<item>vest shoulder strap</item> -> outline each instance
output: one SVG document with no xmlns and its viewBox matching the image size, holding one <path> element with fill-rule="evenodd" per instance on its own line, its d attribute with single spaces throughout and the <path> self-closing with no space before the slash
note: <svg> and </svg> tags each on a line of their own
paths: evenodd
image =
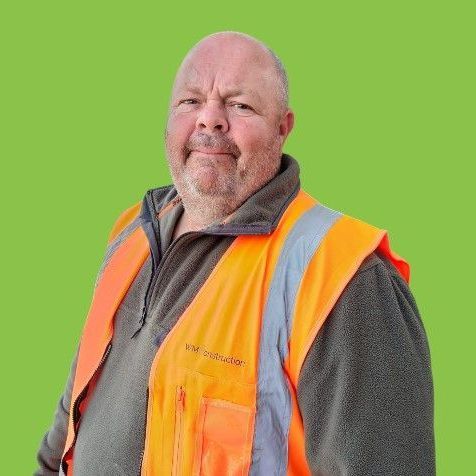
<svg viewBox="0 0 476 476">
<path fill-rule="evenodd" d="M 352 278 L 365 258 L 373 252 L 378 251 L 393 264 L 405 280 L 409 283 L 410 268 L 408 262 L 391 249 L 387 230 L 379 228 L 354 217 L 342 213 L 340 217 L 333 222 L 319 242 L 304 271 L 297 292 L 293 312 L 288 366 L 293 383 L 297 385 L 301 367 L 311 345 L 326 319 L 345 287 Z"/>
<path fill-rule="evenodd" d="M 111 244 L 117 237 L 139 214 L 141 209 L 142 201 L 140 201 L 123 211 L 120 215 L 116 220 L 110 233 L 108 239 L 108 244 Z"/>
<path fill-rule="evenodd" d="M 288 352 L 284 362 L 284 367 L 291 386 L 292 415 L 289 430 L 289 441 L 293 442 L 289 447 L 288 461 L 293 470 L 293 474 L 312 474 L 306 464 L 303 422 L 297 400 L 297 387 L 302 366 L 311 346 L 329 314 L 345 287 L 357 271 L 363 261 L 368 255 L 377 250 L 387 258 L 397 269 L 406 281 L 409 282 L 410 270 L 409 263 L 391 249 L 387 230 L 378 228 L 358 219 L 318 204 L 315 208 L 316 219 L 312 227 L 321 239 L 315 240 L 305 264 L 291 307 Z"/>
</svg>

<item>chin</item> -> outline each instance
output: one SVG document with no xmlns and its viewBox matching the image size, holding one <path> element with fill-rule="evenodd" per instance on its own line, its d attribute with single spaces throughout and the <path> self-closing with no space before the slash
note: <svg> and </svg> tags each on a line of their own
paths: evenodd
<svg viewBox="0 0 476 476">
<path fill-rule="evenodd" d="M 223 195 L 223 191 L 218 187 L 215 185 L 193 184 L 191 188 L 192 191 L 195 195 L 203 197 L 203 196 L 212 197 L 210 198 L 217 197 Z"/>
</svg>

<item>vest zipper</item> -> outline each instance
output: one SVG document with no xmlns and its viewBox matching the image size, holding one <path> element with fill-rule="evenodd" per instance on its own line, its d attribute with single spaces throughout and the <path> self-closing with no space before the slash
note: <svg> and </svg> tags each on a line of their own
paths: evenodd
<svg viewBox="0 0 476 476">
<path fill-rule="evenodd" d="M 175 420 L 174 448 L 173 458 L 172 475 L 181 475 L 182 445 L 183 419 L 184 408 L 185 398 L 185 389 L 181 386 L 177 388 L 176 395 Z"/>
<path fill-rule="evenodd" d="M 98 365 L 90 378 L 88 383 L 81 392 L 78 397 L 74 403 L 73 408 L 73 424 L 75 431 L 75 438 L 73 444 L 76 440 L 77 435 L 76 428 L 80 418 L 79 407 L 86 394 L 89 387 L 89 384 L 105 361 L 111 349 L 112 344 L 110 340 L 105 351 Z"/>
<path fill-rule="evenodd" d="M 80 414 L 79 407 L 87 393 L 88 388 L 91 381 L 99 370 L 103 364 L 110 352 L 112 345 L 112 338 L 108 343 L 104 353 L 99 363 L 90 378 L 88 382 L 78 396 L 74 402 L 73 407 L 73 413 L 72 417 L 73 423 L 74 438 L 72 443 L 69 449 L 64 453 L 66 454 L 73 448 L 76 442 L 77 438 L 77 428 L 81 416 Z M 64 474 L 67 474 L 67 470 L 64 459 L 61 461 L 62 467 Z"/>
</svg>

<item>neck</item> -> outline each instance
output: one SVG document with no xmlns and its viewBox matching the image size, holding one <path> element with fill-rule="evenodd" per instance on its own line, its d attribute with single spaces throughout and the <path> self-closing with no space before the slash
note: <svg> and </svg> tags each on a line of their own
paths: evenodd
<svg viewBox="0 0 476 476">
<path fill-rule="evenodd" d="M 196 208 L 192 208 L 192 212 L 184 203 L 184 210 L 176 224 L 173 235 L 173 239 L 175 239 L 182 234 L 191 231 L 197 231 L 207 227 L 214 222 L 224 218 L 229 214 L 223 213 L 219 214 L 209 213 L 211 210 L 207 210 L 208 213 L 200 213 L 201 210 Z"/>
</svg>

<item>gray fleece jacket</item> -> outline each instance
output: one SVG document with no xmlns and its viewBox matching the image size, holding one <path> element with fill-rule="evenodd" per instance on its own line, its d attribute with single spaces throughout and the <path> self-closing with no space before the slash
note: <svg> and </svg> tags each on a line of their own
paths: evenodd
<svg viewBox="0 0 476 476">
<path fill-rule="evenodd" d="M 421 318 L 414 298 L 404 279 L 387 259 L 374 252 L 367 257 L 343 291 L 315 340 L 304 362 L 298 384 L 298 400 L 304 424 L 307 461 L 313 475 L 325 476 L 384 475 L 414 476 L 435 474 L 433 387 L 429 346 Z M 275 177 L 240 206 L 228 224 L 215 223 L 200 232 L 188 233 L 171 242 L 174 226 L 184 209 L 174 185 L 150 189 L 144 197 L 140 216 L 108 247 L 98 278 L 114 251 L 133 228 L 142 225 L 149 240 L 151 252 L 132 284 L 115 315 L 112 345 L 86 410 L 82 416 L 74 453 L 75 476 L 139 475 L 145 436 L 147 382 L 152 361 L 162 341 L 195 295 L 223 254 L 239 234 L 271 233 L 300 186 L 298 162 L 289 155 L 283 153 L 281 169 Z M 59 400 L 52 426 L 43 438 L 37 456 L 38 463 L 37 476 L 58 474 L 60 460 L 65 443 L 71 394 L 76 362 L 75 356 L 64 392 Z"/>
</svg>

